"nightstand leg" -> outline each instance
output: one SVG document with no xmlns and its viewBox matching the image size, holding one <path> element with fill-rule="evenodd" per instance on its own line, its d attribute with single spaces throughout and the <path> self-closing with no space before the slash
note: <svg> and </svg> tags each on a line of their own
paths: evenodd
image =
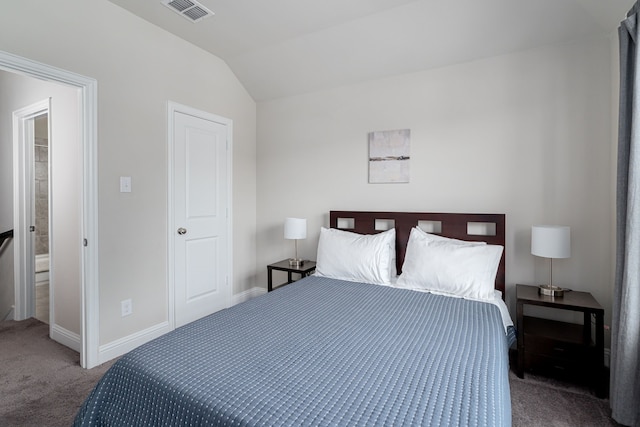
<svg viewBox="0 0 640 427">
<path fill-rule="evenodd" d="M 272 271 L 273 271 L 271 267 L 268 267 L 268 292 L 271 292 L 272 290 L 273 284 L 272 275 Z"/>
<path fill-rule="evenodd" d="M 597 376 L 596 393 L 597 397 L 602 398 L 606 397 L 606 376 L 604 366 L 604 323 L 603 314 L 596 314 L 596 353 L 595 362 L 597 365 Z"/>
<path fill-rule="evenodd" d="M 517 376 L 520 378 L 524 378 L 524 332 L 523 309 L 523 304 L 520 300 L 517 304 L 517 331 L 516 329 L 517 337 Z"/>
<path fill-rule="evenodd" d="M 591 334 L 591 328 L 592 314 L 589 312 L 584 312 L 583 329 L 583 344 L 586 345 L 590 345 L 592 337 Z"/>
</svg>

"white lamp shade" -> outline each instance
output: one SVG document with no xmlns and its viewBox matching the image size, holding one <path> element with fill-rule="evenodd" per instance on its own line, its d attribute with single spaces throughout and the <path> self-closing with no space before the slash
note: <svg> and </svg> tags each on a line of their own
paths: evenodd
<svg viewBox="0 0 640 427">
<path fill-rule="evenodd" d="M 286 218 L 284 226 L 284 239 L 306 239 L 307 229 L 306 219 L 294 218 Z"/>
<path fill-rule="evenodd" d="M 571 256 L 570 245 L 570 226 L 558 226 L 540 225 L 532 227 L 531 238 L 531 253 L 536 256 L 551 258 L 568 258 Z"/>
</svg>

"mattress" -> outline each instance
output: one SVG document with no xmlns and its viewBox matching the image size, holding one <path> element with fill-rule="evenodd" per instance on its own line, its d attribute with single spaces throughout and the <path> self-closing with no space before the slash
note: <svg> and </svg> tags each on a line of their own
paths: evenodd
<svg viewBox="0 0 640 427">
<path fill-rule="evenodd" d="M 126 354 L 109 369 L 83 404 L 75 420 L 75 425 L 134 425 L 313 426 L 430 425 L 506 426 L 512 424 L 508 375 L 508 340 L 498 307 L 487 303 L 382 286 L 310 276 L 278 290 L 214 314 L 177 329 Z"/>
</svg>

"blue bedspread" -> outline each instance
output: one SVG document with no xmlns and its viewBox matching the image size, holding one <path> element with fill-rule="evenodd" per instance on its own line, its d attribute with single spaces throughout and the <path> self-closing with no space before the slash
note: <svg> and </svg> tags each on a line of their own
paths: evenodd
<svg viewBox="0 0 640 427">
<path fill-rule="evenodd" d="M 189 324 L 136 349 L 124 356 L 109 369 L 82 406 L 74 425 L 159 425 L 290 426 L 315 425 L 331 426 L 412 425 L 453 426 L 457 425 L 506 426 L 512 424 L 508 377 L 508 343 L 497 307 L 484 303 L 368 284 L 346 282 L 312 276 L 270 293 Z"/>
</svg>

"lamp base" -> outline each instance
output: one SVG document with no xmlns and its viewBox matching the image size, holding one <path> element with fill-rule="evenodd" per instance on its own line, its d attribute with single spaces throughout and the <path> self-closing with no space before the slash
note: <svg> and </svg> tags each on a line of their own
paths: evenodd
<svg viewBox="0 0 640 427">
<path fill-rule="evenodd" d="M 289 259 L 289 263 L 290 267 L 302 267 L 304 264 L 304 260 L 302 259 L 297 259 L 293 258 L 295 259 Z"/>
<path fill-rule="evenodd" d="M 550 285 L 539 285 L 539 294 L 544 295 L 555 297 L 562 297 L 564 294 L 564 289 L 556 286 Z"/>
</svg>

